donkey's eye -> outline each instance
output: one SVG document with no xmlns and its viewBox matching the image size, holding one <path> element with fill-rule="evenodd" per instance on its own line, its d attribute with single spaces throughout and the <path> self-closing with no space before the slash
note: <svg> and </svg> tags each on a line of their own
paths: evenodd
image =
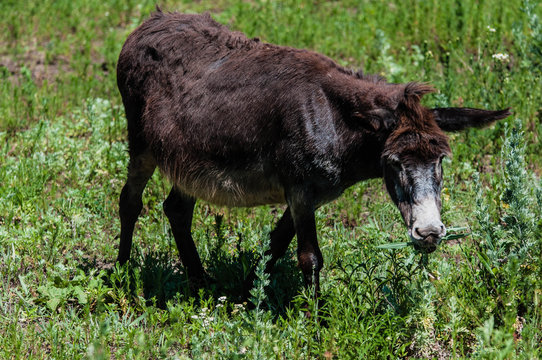
<svg viewBox="0 0 542 360">
<path fill-rule="evenodd" d="M 435 167 L 435 172 L 437 176 L 441 176 L 442 174 L 442 163 L 445 156 L 444 155 L 440 157 L 439 160 L 438 164 Z"/>
<path fill-rule="evenodd" d="M 401 172 L 403 168 L 401 162 L 398 162 L 400 161 L 394 159 L 390 159 L 389 164 L 392 168 L 398 172 Z"/>
</svg>

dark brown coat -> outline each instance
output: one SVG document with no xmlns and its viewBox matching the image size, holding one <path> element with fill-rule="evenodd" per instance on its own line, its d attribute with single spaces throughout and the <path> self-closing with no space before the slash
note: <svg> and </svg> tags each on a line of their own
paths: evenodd
<svg viewBox="0 0 542 360">
<path fill-rule="evenodd" d="M 288 203 L 288 209 L 271 236 L 271 266 L 285 251 L 295 233 L 298 237 L 298 258 L 307 284 L 318 283 L 318 272 L 324 263 L 317 242 L 313 211 L 320 205 L 336 198 L 348 187 L 364 179 L 384 176 L 392 199 L 397 203 L 414 240 L 431 251 L 445 232 L 439 214 L 423 215 L 416 205 L 433 195 L 436 208 L 440 209 L 441 157 L 451 153 L 443 130 L 460 130 L 468 126 L 480 126 L 508 115 L 507 111 L 495 112 L 473 109 L 427 109 L 420 104 L 421 96 L 433 90 L 423 83 L 390 84 L 378 78 L 343 68 L 330 59 L 314 52 L 264 43 L 229 30 L 206 15 L 167 14 L 157 11 L 128 37 L 120 55 L 117 69 L 118 83 L 127 114 L 130 157 L 129 175 L 120 200 L 121 230 L 120 263 L 128 260 L 134 224 L 141 209 L 141 194 L 156 165 L 175 184 L 163 208 L 170 220 L 183 263 L 194 278 L 201 278 L 204 273 L 190 234 L 192 212 L 196 198 L 227 206 L 252 206 L 271 203 Z M 416 216 L 432 218 L 422 223 Z"/>
</svg>

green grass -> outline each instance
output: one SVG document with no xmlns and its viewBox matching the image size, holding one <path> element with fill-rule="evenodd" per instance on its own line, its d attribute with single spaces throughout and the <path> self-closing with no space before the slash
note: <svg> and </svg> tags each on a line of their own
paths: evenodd
<svg viewBox="0 0 542 360">
<path fill-rule="evenodd" d="M 115 266 L 119 230 L 118 197 L 125 179 L 127 162 L 125 119 L 115 81 L 115 63 L 125 37 L 154 9 L 154 1 L 2 1 L 0 27 L 0 320 L 0 358 L 192 358 L 199 359 L 232 358 L 336 358 L 540 358 L 542 336 L 542 186 L 539 175 L 542 168 L 541 124 L 542 84 L 542 7 L 537 1 L 340 1 L 236 1 L 164 2 L 163 9 L 193 12 L 210 11 L 219 22 L 268 42 L 313 49 L 334 58 L 343 65 L 385 75 L 391 82 L 427 81 L 440 91 L 424 100 L 429 106 L 474 106 L 495 109 L 511 106 L 514 116 L 491 128 L 450 135 L 454 158 L 445 162 L 443 221 L 450 227 L 466 227 L 469 236 L 443 243 L 436 253 L 423 258 L 409 247 L 384 245 L 408 241 L 400 216 L 377 179 L 358 184 L 316 213 L 319 239 L 325 262 L 322 278 L 323 307 L 318 310 L 322 324 L 305 314 L 307 308 L 316 311 L 309 292 L 304 289 L 296 264 L 294 244 L 269 278 L 262 275 L 252 294 L 259 307 L 250 311 L 241 301 L 242 282 L 266 244 L 268 227 L 276 222 L 283 208 L 270 206 L 251 209 L 226 209 L 199 202 L 194 217 L 193 234 L 205 267 L 218 283 L 195 294 L 188 285 L 161 205 L 170 185 L 156 172 L 143 195 L 145 206 L 137 226 L 131 263 L 121 268 Z"/>
</svg>

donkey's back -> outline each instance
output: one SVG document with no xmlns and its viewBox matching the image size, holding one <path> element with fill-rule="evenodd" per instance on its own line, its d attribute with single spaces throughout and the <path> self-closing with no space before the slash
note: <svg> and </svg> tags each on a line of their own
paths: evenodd
<svg viewBox="0 0 542 360">
<path fill-rule="evenodd" d="M 173 76 L 180 80 L 179 75 L 184 75 L 182 80 L 196 80 L 202 77 L 204 72 L 208 70 L 210 65 L 221 59 L 233 49 L 249 49 L 261 45 L 257 39 L 248 39 L 243 33 L 230 31 L 227 27 L 216 22 L 207 14 L 202 15 L 182 14 L 177 13 L 165 14 L 159 11 L 152 14 L 150 18 L 129 35 L 120 54 L 117 67 L 118 83 L 121 94 L 133 95 L 138 94 L 142 95 L 156 87 L 163 88 L 165 84 L 160 81 L 170 81 Z"/>
</svg>

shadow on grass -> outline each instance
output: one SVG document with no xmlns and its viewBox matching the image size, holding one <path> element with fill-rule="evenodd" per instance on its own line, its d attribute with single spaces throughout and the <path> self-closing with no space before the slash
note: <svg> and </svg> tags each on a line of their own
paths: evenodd
<svg viewBox="0 0 542 360">
<path fill-rule="evenodd" d="M 202 294 L 204 298 L 226 296 L 230 302 L 241 303 L 246 300 L 243 296 L 246 276 L 257 262 L 256 256 L 253 252 L 241 250 L 234 256 L 221 252 L 214 252 L 209 258 L 204 260 L 207 273 L 214 280 L 197 289 L 191 288 L 185 269 L 176 257 L 172 262 L 171 253 L 165 252 L 156 252 L 141 256 L 135 256 L 123 267 L 99 264 L 96 260 L 85 259 L 79 266 L 85 273 L 89 273 L 91 269 L 105 269 L 104 283 L 116 291 L 120 290 L 130 298 L 135 299 L 142 295 L 148 306 L 155 306 L 163 309 L 167 308 L 168 301 L 173 301 L 178 296 L 199 298 Z M 295 296 L 300 293 L 303 286 L 301 276 L 291 252 L 288 252 L 286 256 L 277 263 L 270 277 L 270 283 L 266 290 L 267 300 L 265 304 L 269 311 L 276 317 L 284 314 Z"/>
</svg>

